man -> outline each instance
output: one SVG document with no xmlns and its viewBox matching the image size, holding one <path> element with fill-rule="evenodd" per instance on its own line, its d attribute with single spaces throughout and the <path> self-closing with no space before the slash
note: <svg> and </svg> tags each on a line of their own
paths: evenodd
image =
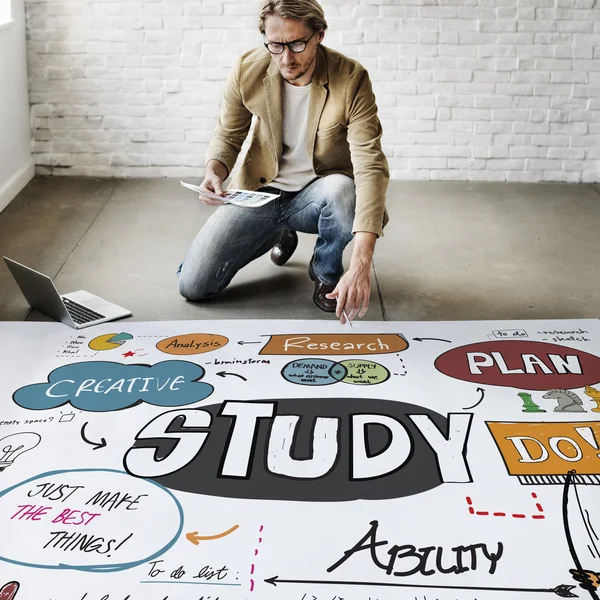
<svg viewBox="0 0 600 600">
<path fill-rule="evenodd" d="M 202 300 L 221 292 L 240 268 L 271 250 L 271 261 L 280 266 L 289 260 L 297 245 L 297 231 L 318 235 L 308 273 L 315 283 L 313 301 L 322 310 L 335 313 L 345 323 L 344 311 L 351 320 L 366 313 L 369 302 L 371 265 L 375 243 L 388 219 L 385 209 L 385 195 L 389 179 L 388 165 L 380 144 L 382 131 L 368 73 L 359 63 L 321 45 L 327 25 L 321 6 L 314 0 L 266 0 L 262 6 L 258 24 L 266 47 L 246 52 L 236 62 L 227 80 L 216 130 L 207 150 L 205 176 L 202 187 L 221 196 L 223 183 L 234 166 L 254 116 L 255 120 L 250 146 L 239 173 L 234 177 L 230 188 L 256 190 L 280 194 L 278 199 L 256 209 L 206 200 L 205 204 L 220 205 L 195 239 L 180 270 L 179 292 L 189 300 Z M 354 247 L 348 271 L 344 274 L 342 262 L 344 248 L 354 237 Z"/>
</svg>

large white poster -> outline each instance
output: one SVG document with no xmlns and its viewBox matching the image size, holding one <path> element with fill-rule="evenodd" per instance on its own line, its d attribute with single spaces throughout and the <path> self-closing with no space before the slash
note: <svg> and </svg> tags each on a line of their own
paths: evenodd
<svg viewBox="0 0 600 600">
<path fill-rule="evenodd" d="M 116 322 L 77 332 L 55 323 L 0 323 L 0 600 L 472 600 L 568 597 L 600 598 L 600 321 L 460 322 L 354 322 L 354 329 L 323 321 L 200 321 L 141 323 Z"/>
</svg>

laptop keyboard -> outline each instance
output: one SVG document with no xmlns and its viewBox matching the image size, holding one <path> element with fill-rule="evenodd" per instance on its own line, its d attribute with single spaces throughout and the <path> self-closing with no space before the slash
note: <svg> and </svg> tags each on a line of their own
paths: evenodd
<svg viewBox="0 0 600 600">
<path fill-rule="evenodd" d="M 71 300 L 64 297 L 62 299 L 67 310 L 75 323 L 80 324 L 86 323 L 100 319 L 105 318 L 105 316 Z"/>
</svg>

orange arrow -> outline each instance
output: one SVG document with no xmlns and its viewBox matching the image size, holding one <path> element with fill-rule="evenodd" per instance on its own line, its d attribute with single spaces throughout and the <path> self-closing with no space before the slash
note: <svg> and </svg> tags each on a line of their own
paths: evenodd
<svg viewBox="0 0 600 600">
<path fill-rule="evenodd" d="M 195 545 L 199 545 L 200 541 L 206 541 L 219 539 L 224 537 L 232 533 L 239 528 L 239 525 L 235 525 L 230 529 L 220 534 L 209 536 L 199 536 L 198 531 L 192 532 L 186 534 L 186 538 Z"/>
</svg>

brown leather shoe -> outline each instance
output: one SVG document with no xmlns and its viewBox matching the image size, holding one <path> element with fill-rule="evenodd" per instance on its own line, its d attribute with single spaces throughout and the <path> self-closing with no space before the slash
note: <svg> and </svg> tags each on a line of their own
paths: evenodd
<svg viewBox="0 0 600 600">
<path fill-rule="evenodd" d="M 318 308 L 325 312 L 336 312 L 337 300 L 328 298 L 325 296 L 335 290 L 336 284 L 330 284 L 320 281 L 314 272 L 312 264 L 312 257 L 309 266 L 308 273 L 311 280 L 315 282 L 315 288 L 313 296 L 313 300 Z"/>
<path fill-rule="evenodd" d="M 298 244 L 298 237 L 296 231 L 290 230 L 283 230 L 278 240 L 271 250 L 270 258 L 273 263 L 278 266 L 283 266 L 292 256 Z"/>
</svg>

